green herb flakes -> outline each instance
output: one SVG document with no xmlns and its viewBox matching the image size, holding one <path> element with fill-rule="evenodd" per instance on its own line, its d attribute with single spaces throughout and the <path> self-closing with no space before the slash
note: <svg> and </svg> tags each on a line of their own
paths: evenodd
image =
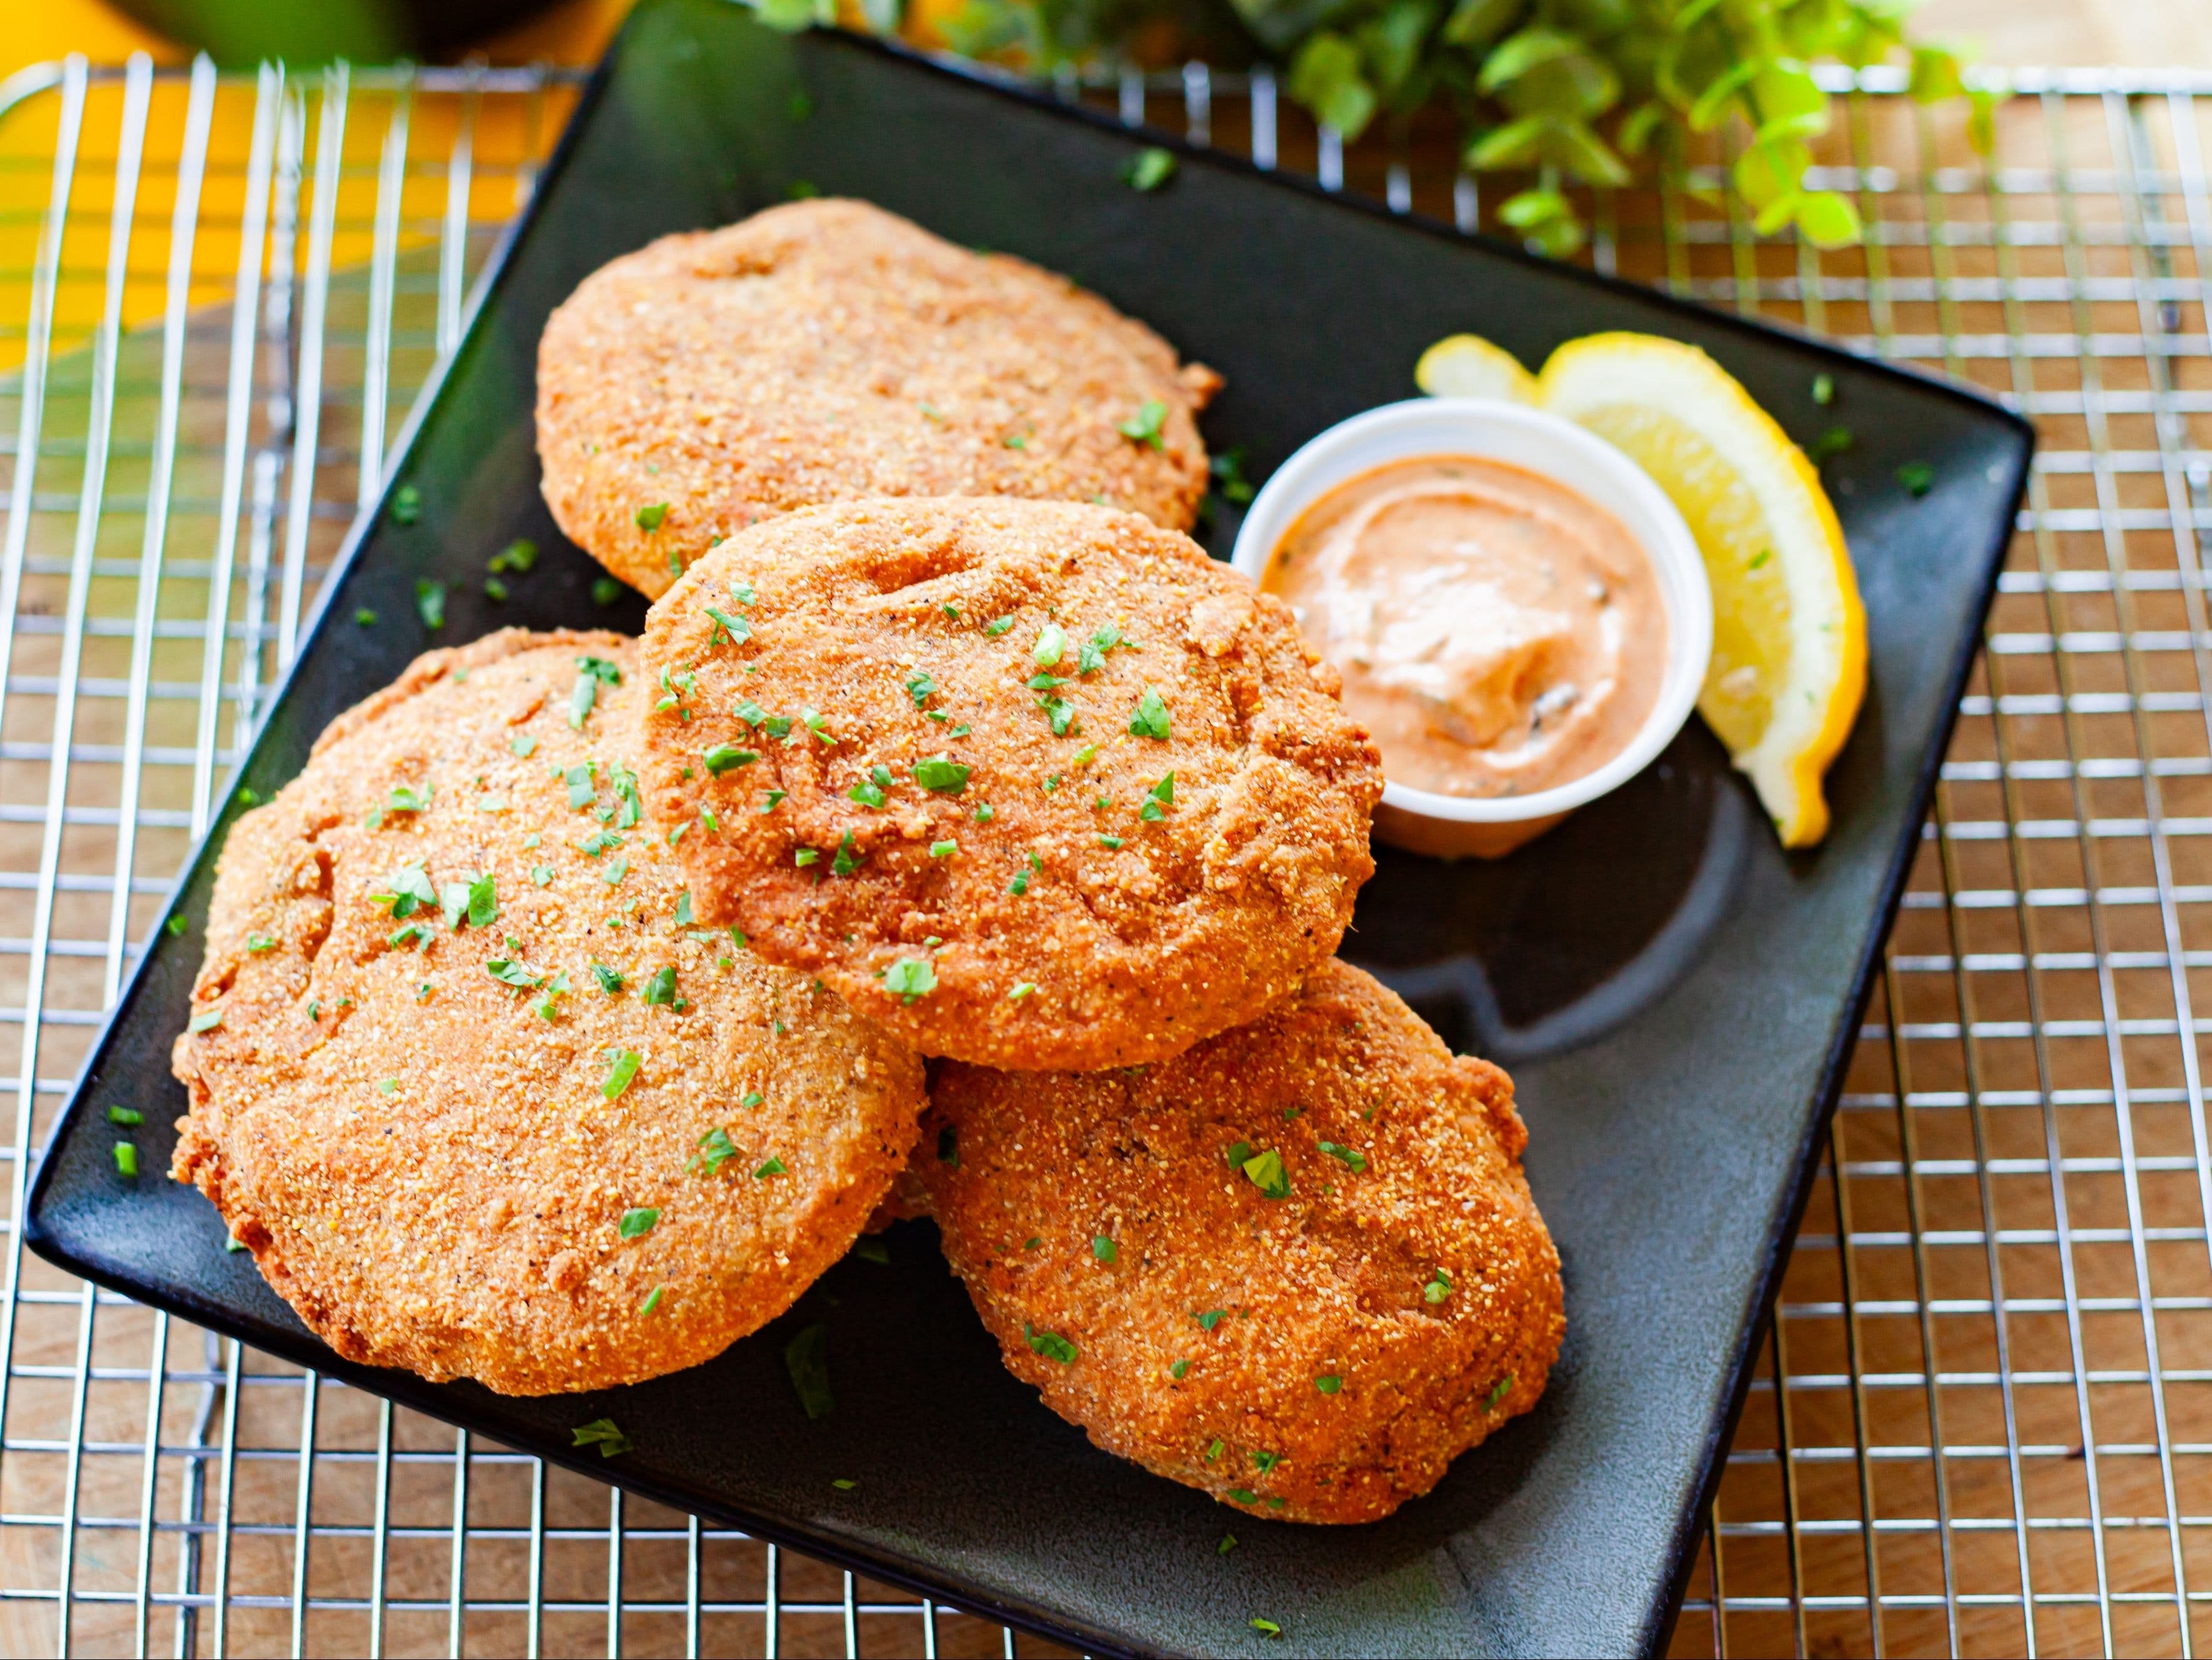
<svg viewBox="0 0 2212 1660">
<path fill-rule="evenodd" d="M 761 759 L 757 752 L 726 744 L 715 745 L 703 752 L 702 760 L 710 775 L 717 776 L 734 769 L 753 764 Z"/>
<path fill-rule="evenodd" d="M 246 943 L 246 951 L 251 954 L 264 954 L 274 950 L 277 942 L 273 937 L 264 933 L 254 933 L 248 935 Z"/>
<path fill-rule="evenodd" d="M 1282 1628 L 1279 1623 L 1263 1617 L 1254 1616 L 1248 1622 L 1251 1628 L 1261 1635 L 1271 1639 L 1281 1637 Z M 1251 1502 L 1248 1498 L 1244 1502 Z"/>
<path fill-rule="evenodd" d="M 568 804 L 571 809 L 580 811 L 592 805 L 595 788 L 595 763 L 587 761 L 566 769 L 562 776 L 567 789 Z"/>
<path fill-rule="evenodd" d="M 1103 1235 L 1092 1237 L 1091 1251 L 1096 1262 L 1105 1264 L 1112 1264 L 1117 1261 L 1117 1249 L 1113 1240 Z"/>
<path fill-rule="evenodd" d="M 650 1316 L 660 1304 L 665 1291 L 665 1286 L 655 1286 L 640 1306 L 637 1312 L 640 1316 Z"/>
<path fill-rule="evenodd" d="M 394 812 L 419 812 L 427 811 L 434 797 L 434 787 L 426 782 L 419 789 L 410 786 L 397 786 L 391 789 L 388 797 L 388 810 Z"/>
<path fill-rule="evenodd" d="M 623 585 L 612 577 L 602 576 L 594 580 L 591 590 L 591 596 L 594 604 L 601 607 L 611 606 L 621 598 L 624 591 Z"/>
<path fill-rule="evenodd" d="M 112 1149 L 113 1158 L 118 1174 L 125 1178 L 134 1179 L 139 1175 L 137 1151 L 132 1143 L 125 1140 L 114 1143 Z"/>
<path fill-rule="evenodd" d="M 831 868 L 833 874 L 841 875 L 849 874 L 865 860 L 866 855 L 855 850 L 853 831 L 848 830 L 842 836 L 833 859 Z"/>
<path fill-rule="evenodd" d="M 488 563 L 488 569 L 495 575 L 503 572 L 526 573 L 533 568 L 538 557 L 539 549 L 535 541 L 519 538 L 492 556 Z"/>
<path fill-rule="evenodd" d="M 400 486 L 394 493 L 390 506 L 390 518 L 400 526 L 412 526 L 420 519 L 421 498 L 418 488 L 410 483 Z"/>
<path fill-rule="evenodd" d="M 1322 1140 L 1317 1143 L 1318 1151 L 1338 1160 L 1356 1173 L 1366 1171 L 1368 1162 L 1364 1153 L 1331 1141 Z"/>
<path fill-rule="evenodd" d="M 601 991 L 609 995 L 617 994 L 624 988 L 625 978 L 619 971 L 610 966 L 594 960 L 590 964 L 590 969 Z"/>
<path fill-rule="evenodd" d="M 641 1063 L 641 1056 L 637 1051 L 623 1049 L 611 1049 L 605 1053 L 610 1063 L 606 1075 L 600 1087 L 603 1097 L 610 1101 L 618 1098 L 630 1085 L 636 1076 Z"/>
<path fill-rule="evenodd" d="M 1817 405 L 1826 407 L 1833 404 L 1836 389 L 1832 374 L 1824 372 L 1815 374 L 1811 386 L 1811 396 Z"/>
<path fill-rule="evenodd" d="M 745 1109 L 757 1109 L 764 1104 L 764 1096 L 757 1091 L 748 1091 L 740 1098 L 739 1105 Z"/>
<path fill-rule="evenodd" d="M 847 793 L 847 798 L 871 810 L 882 809 L 887 799 L 883 787 L 870 779 L 858 781 Z"/>
<path fill-rule="evenodd" d="M 929 856 L 934 859 L 951 857 L 958 851 L 957 841 L 945 840 L 932 842 L 928 849 Z"/>
<path fill-rule="evenodd" d="M 803 1328 L 787 1346 L 784 1352 L 786 1367 L 805 1414 L 810 1421 L 817 1421 L 830 1415 L 834 1407 L 829 1377 L 826 1324 L 818 1322 Z"/>
<path fill-rule="evenodd" d="M 1160 188 L 1175 175 L 1178 161 L 1171 152 L 1158 147 L 1147 147 L 1126 160 L 1118 169 L 1117 175 L 1123 183 L 1141 192 L 1151 192 Z"/>
<path fill-rule="evenodd" d="M 117 1105 L 109 1105 L 105 1111 L 107 1121 L 112 1124 L 126 1127 L 136 1127 L 144 1123 L 144 1116 L 142 1110 Z"/>
<path fill-rule="evenodd" d="M 1342 1381 L 1340 1377 L 1334 1375 L 1322 1375 L 1314 1379 L 1316 1390 L 1325 1395 L 1334 1395 L 1340 1392 Z"/>
<path fill-rule="evenodd" d="M 673 965 L 667 965 L 658 970 L 646 982 L 641 993 L 641 1001 L 648 1006 L 663 1006 L 677 1004 L 677 970 Z"/>
<path fill-rule="evenodd" d="M 1172 1378 L 1180 1382 L 1187 1374 L 1191 1363 L 1186 1359 L 1177 1360 L 1171 1364 L 1170 1371 Z"/>
<path fill-rule="evenodd" d="M 1146 400 L 1133 416 L 1120 423 L 1118 429 L 1122 435 L 1134 442 L 1147 445 L 1157 451 L 1164 451 L 1164 424 L 1168 412 L 1164 403 L 1156 398 Z"/>
<path fill-rule="evenodd" d="M 1422 1288 L 1423 1299 L 1431 1305 L 1440 1304 L 1447 1299 L 1454 1288 L 1452 1280 L 1445 1270 L 1438 1267 L 1431 1278 Z"/>
<path fill-rule="evenodd" d="M 972 770 L 969 765 L 954 762 L 943 755 L 916 762 L 912 769 L 915 782 L 933 793 L 955 796 L 963 794 Z"/>
<path fill-rule="evenodd" d="M 1041 669 L 1048 669 L 1059 663 L 1065 651 L 1066 637 L 1064 631 L 1056 623 L 1048 623 L 1039 631 L 1030 653 L 1032 661 Z"/>
<path fill-rule="evenodd" d="M 995 638 L 1002 635 L 1012 628 L 1016 619 L 1012 613 L 994 619 L 985 624 L 982 631 L 988 637 Z"/>
<path fill-rule="evenodd" d="M 779 1158 L 772 1157 L 752 1172 L 756 1180 L 764 1180 L 788 1173 L 787 1168 Z"/>
<path fill-rule="evenodd" d="M 738 1155 L 738 1150 L 725 1129 L 717 1126 L 702 1137 L 697 1144 L 700 1150 L 686 1164 L 687 1172 L 702 1173 L 710 1176 L 717 1174 L 723 1164 Z"/>
<path fill-rule="evenodd" d="M 374 610 L 368 607 L 357 607 L 354 614 L 354 619 L 357 626 L 367 628 L 374 627 L 379 619 L 379 614 Z"/>
<path fill-rule="evenodd" d="M 511 987 L 526 989 L 535 988 L 544 982 L 543 976 L 531 970 L 520 961 L 511 959 L 490 959 L 484 964 L 485 970 L 494 979 Z"/>
<path fill-rule="evenodd" d="M 1279 1152 L 1269 1150 L 1241 1162 L 1240 1168 L 1265 1198 L 1273 1201 L 1288 1197 L 1291 1192 L 1291 1185 Z"/>
<path fill-rule="evenodd" d="M 1238 1542 L 1234 1534 L 1225 1534 L 1217 1547 L 1217 1554 L 1224 1556 L 1236 1548 Z"/>
<path fill-rule="evenodd" d="M 573 1447 L 597 1446 L 603 1458 L 614 1456 L 632 1450 L 633 1444 L 611 1419 L 603 1418 L 572 1429 Z"/>
<path fill-rule="evenodd" d="M 1936 477 L 1936 471 L 1932 465 L 1924 461 L 1916 460 L 1901 465 L 1896 471 L 1896 479 L 1914 500 L 1923 498 L 1930 492 Z"/>
<path fill-rule="evenodd" d="M 1498 1380 L 1486 1397 L 1484 1406 L 1485 1412 L 1494 1410 L 1510 1390 L 1516 1380 L 1515 1375 L 1508 1374 Z"/>
<path fill-rule="evenodd" d="M 1097 839 L 1099 845 L 1109 850 L 1117 850 L 1124 845 L 1124 838 L 1113 835 L 1100 835 Z"/>
<path fill-rule="evenodd" d="M 794 865 L 799 867 L 804 867 L 811 866 L 817 861 L 820 856 L 818 850 L 809 848 L 801 848 L 795 852 L 793 857 Z"/>
<path fill-rule="evenodd" d="M 1115 647 L 1126 644 L 1124 637 L 1117 628 L 1109 625 L 1095 629 L 1084 644 L 1079 656 L 1079 674 L 1086 676 L 1102 670 L 1105 664 L 1106 654 Z"/>
<path fill-rule="evenodd" d="M 1128 725 L 1128 731 L 1134 735 L 1165 741 L 1170 735 L 1170 714 L 1166 705 L 1157 688 L 1148 686 L 1139 698 Z"/>
<path fill-rule="evenodd" d="M 1194 1318 L 1203 1331 L 1209 1333 L 1223 1320 L 1228 1316 L 1229 1310 L 1214 1310 L 1194 1315 Z"/>
<path fill-rule="evenodd" d="M 641 506 L 635 512 L 635 521 L 639 528 L 649 533 L 657 531 L 665 521 L 670 505 L 665 502 Z"/>
<path fill-rule="evenodd" d="M 1816 466 L 1853 448 L 1856 442 L 1855 435 L 1850 429 L 1841 426 L 1832 426 L 1820 434 L 1805 453 Z"/>
<path fill-rule="evenodd" d="M 897 959 L 884 973 L 884 984 L 886 991 L 901 998 L 904 1005 L 908 1006 L 936 988 L 938 981 L 933 964 L 926 956 Z"/>
<path fill-rule="evenodd" d="M 619 1237 L 626 1241 L 635 1239 L 651 1231 L 659 1219 L 661 1212 L 656 1207 L 638 1207 L 626 1210 L 622 1216 L 618 1226 Z"/>
<path fill-rule="evenodd" d="M 189 926 L 188 919 L 180 914 L 167 918 L 164 925 L 165 930 L 172 938 L 182 938 Z"/>
<path fill-rule="evenodd" d="M 419 577 L 414 583 L 415 601 L 419 617 L 427 629 L 438 630 L 445 627 L 447 585 L 441 581 Z"/>
<path fill-rule="evenodd" d="M 833 1488 L 842 1492 L 850 1492 L 856 1487 L 858 1482 L 849 1478 L 834 1478 L 831 1482 Z"/>
<path fill-rule="evenodd" d="M 1008 994 L 1008 1000 L 1020 1000 L 1034 994 L 1037 988 L 1035 982 L 1024 981 L 1016 984 Z"/>
<path fill-rule="evenodd" d="M 1025 1340 L 1032 1352 L 1065 1365 L 1073 1365 L 1079 1357 L 1077 1347 L 1064 1336 L 1048 1330 L 1042 1331 L 1025 1323 L 1024 1329 Z"/>
<path fill-rule="evenodd" d="M 721 635 L 726 635 L 732 644 L 743 645 L 752 637 L 752 628 L 749 619 L 735 617 L 714 605 L 707 605 L 702 607 Z"/>
<path fill-rule="evenodd" d="M 532 1005 L 533 1011 L 541 1018 L 549 1022 L 554 1021 L 558 1016 L 557 998 L 572 989 L 565 972 L 557 972 L 544 986 L 544 995 Z"/>
<path fill-rule="evenodd" d="M 189 1033 L 198 1034 L 222 1027 L 225 1012 L 220 1007 L 213 1007 L 198 1012 L 191 1016 L 188 1024 Z"/>
</svg>

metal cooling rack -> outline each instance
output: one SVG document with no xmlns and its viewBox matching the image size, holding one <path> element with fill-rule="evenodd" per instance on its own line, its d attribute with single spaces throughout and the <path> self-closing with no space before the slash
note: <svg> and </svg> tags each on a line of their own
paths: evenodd
<svg viewBox="0 0 2212 1660">
<path fill-rule="evenodd" d="M 1871 230 L 1864 248 L 1831 255 L 1755 237 L 1717 192 L 1727 154 L 1692 155 L 1653 189 L 1591 201 L 1595 264 L 1982 383 L 2037 419 L 2045 447 L 1960 728 L 1673 1645 L 1701 1652 L 2191 1652 L 2212 1581 L 2212 1164 L 2195 998 L 2212 994 L 2212 652 L 2204 539 L 2212 530 L 2212 76 L 2021 73 L 1984 157 L 1953 111 L 1913 105 L 1893 73 L 1834 80 L 1848 99 L 1814 182 L 1852 192 Z M 0 1653 L 1009 1653 L 1012 1633 L 516 1455 L 80 1284 L 23 1253 L 13 1227 L 33 1152 L 274 684 L 349 520 L 373 494 L 410 400 L 464 328 L 473 282 L 574 101 L 574 76 L 481 67 L 233 76 L 70 61 L 0 82 L 0 1062 L 15 1061 L 0 1331 Z M 1455 172 L 1448 135 L 1417 129 L 1352 149 L 1305 124 L 1270 80 L 1188 69 L 1059 83 L 1060 91 L 1474 228 L 1502 192 Z"/>
</svg>

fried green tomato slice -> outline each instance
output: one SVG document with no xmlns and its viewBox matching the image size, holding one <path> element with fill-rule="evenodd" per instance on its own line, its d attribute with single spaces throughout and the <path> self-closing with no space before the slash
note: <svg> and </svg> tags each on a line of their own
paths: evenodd
<svg viewBox="0 0 2212 1660">
<path fill-rule="evenodd" d="M 508 632 L 417 660 L 398 682 L 334 721 L 296 781 L 234 825 L 221 857 L 189 1029 L 174 1043 L 173 1068 L 190 1092 L 172 1172 L 205 1192 L 268 1280 L 314 1331 L 345 1358 L 524 1395 L 607 1388 L 696 1365 L 780 1313 L 849 1245 L 906 1159 L 922 1104 L 921 1061 L 909 1049 L 800 976 L 762 964 L 724 932 L 699 926 L 664 835 L 644 819 L 631 766 L 641 692 L 632 642 L 613 635 Z"/>
<path fill-rule="evenodd" d="M 1112 502 L 1176 530 L 1191 526 L 1208 482 L 1208 459 L 1194 419 L 1220 383 L 1204 365 L 1183 365 L 1155 332 L 1064 278 L 1015 258 L 969 252 L 865 202 L 830 198 L 780 205 L 721 229 L 667 236 L 601 267 L 549 319 L 539 346 L 536 421 L 544 497 L 562 530 L 623 580 L 655 597 L 714 542 L 764 517 L 822 502 L 876 496 L 993 495 Z"/>
<path fill-rule="evenodd" d="M 924 1053 L 1012 1068 L 1079 1070 L 1162 1060 L 1258 1014 L 1334 952 L 1371 865 L 1368 827 L 1382 783 L 1375 747 L 1339 702 L 1339 676 L 1309 653 L 1288 610 L 1181 536 L 1133 514 L 1082 504 L 950 498 L 844 504 L 770 520 L 715 548 L 653 608 L 642 652 L 661 695 L 647 719 L 643 769 L 654 813 L 672 827 L 703 915 L 742 926 L 764 958 L 813 975 Z"/>
<path fill-rule="evenodd" d="M 1506 1074 L 1483 1061 L 1455 1057 L 1399 998 L 1358 969 L 1332 962 L 1267 1017 L 1159 1066 L 1093 1074 L 1014 1074 L 951 1063 L 937 1068 L 917 1161 L 948 1257 L 1013 1371 L 1102 1448 L 1259 1516 L 1319 1523 L 1373 1521 L 1434 1487 L 1454 1459 L 1538 1401 L 1565 1332 L 1559 1259 L 1518 1163 L 1526 1138 Z"/>
</svg>

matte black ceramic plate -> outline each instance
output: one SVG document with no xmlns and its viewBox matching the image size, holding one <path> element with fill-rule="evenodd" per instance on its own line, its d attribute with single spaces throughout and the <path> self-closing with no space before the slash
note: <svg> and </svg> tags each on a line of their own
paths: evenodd
<svg viewBox="0 0 2212 1660">
<path fill-rule="evenodd" d="M 1451 866 L 1384 852 L 1346 952 L 1401 988 L 1452 1042 L 1511 1065 L 1531 1132 L 1527 1168 L 1564 1258 L 1570 1333 L 1545 1400 L 1386 1523 L 1333 1530 L 1256 1521 L 1099 1453 L 1006 1373 L 922 1224 L 895 1230 L 889 1267 L 853 1259 L 833 1271 L 794 1317 L 828 1321 L 836 1410 L 810 1425 L 783 1374 L 783 1324 L 695 1371 L 616 1394 L 527 1402 L 342 1364 L 266 1289 L 198 1194 L 161 1179 L 182 1095 L 167 1067 L 198 958 L 219 824 L 179 891 L 185 936 L 155 935 L 37 1176 L 27 1237 L 46 1257 L 152 1304 L 518 1446 L 1097 1651 L 1608 1653 L 1662 1642 L 1913 846 L 2027 469 L 2028 429 L 1984 401 L 1790 337 L 1190 153 L 1167 189 L 1139 195 L 1115 177 L 1139 139 L 1103 121 L 841 37 L 773 35 L 723 0 L 659 0 L 637 11 L 580 112 L 403 465 L 422 509 L 409 526 L 380 514 L 355 545 L 245 769 L 264 795 L 292 777 L 321 726 L 434 642 L 411 621 L 418 575 L 453 583 L 447 642 L 501 624 L 639 623 L 643 608 L 594 609 L 589 562 L 559 538 L 539 502 L 531 417 L 535 344 L 548 311 L 602 261 L 666 231 L 728 222 L 806 186 L 869 198 L 959 241 L 1018 252 L 1079 279 L 1227 375 L 1206 436 L 1247 450 L 1256 477 L 1337 418 L 1408 394 L 1419 351 L 1443 334 L 1471 328 L 1538 362 L 1562 338 L 1608 327 L 1650 331 L 1703 345 L 1802 440 L 1844 418 L 1860 441 L 1832 472 L 1871 619 L 1872 678 L 1864 714 L 1831 779 L 1836 829 L 1818 851 L 1785 856 L 1714 741 L 1696 722 L 1644 776 L 1502 864 Z M 504 607 L 477 597 L 487 554 L 526 534 L 550 550 Z M 149 1108 L 138 1181 L 117 1176 L 100 1106 L 120 1100 Z M 636 1444 L 612 1462 L 570 1448 L 570 1426 L 611 1414 Z M 1916 501 L 1894 481 L 1909 461 L 1932 465 L 1934 489 Z M 1819 373 L 1834 377 L 1835 410 L 1812 402 Z M 355 627 L 357 605 L 405 623 Z M 1252 1614 L 1280 1622 L 1277 1644 L 1249 1628 Z"/>
</svg>

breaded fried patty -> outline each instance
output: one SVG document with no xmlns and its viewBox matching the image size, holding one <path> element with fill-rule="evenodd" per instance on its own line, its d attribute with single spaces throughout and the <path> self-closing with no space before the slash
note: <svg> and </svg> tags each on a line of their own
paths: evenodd
<svg viewBox="0 0 2212 1660">
<path fill-rule="evenodd" d="M 1526 1138 L 1505 1073 L 1481 1061 L 1455 1057 L 1396 996 L 1358 970 L 1332 962 L 1267 1017 L 1158 1067 L 1095 1074 L 1018 1075 L 951 1063 L 938 1068 L 917 1158 L 948 1255 L 1013 1371 L 1103 1448 L 1263 1517 L 1328 1523 L 1372 1521 L 1436 1485 L 1452 1459 L 1534 1404 L 1565 1331 L 1558 1257 L 1517 1162 Z"/>
<path fill-rule="evenodd" d="M 765 517 L 807 505 L 870 496 L 993 495 L 1109 502 L 1179 530 L 1191 525 L 1207 479 L 1207 459 L 1194 419 L 1219 384 L 1211 369 L 1184 365 L 1155 333 L 1064 278 L 1006 255 L 978 256 L 861 201 L 819 200 L 779 206 L 717 231 L 667 236 L 594 272 L 550 319 L 540 342 L 537 425 L 544 496 L 562 530 L 622 578 L 655 597 L 714 541 Z"/>
<path fill-rule="evenodd" d="M 693 924 L 677 862 L 641 812 L 629 757 L 637 737 L 634 642 L 613 635 L 508 632 L 417 660 L 397 684 L 334 721 L 299 779 L 235 824 L 221 858 L 191 1029 L 176 1041 L 173 1068 L 191 1090 L 172 1173 L 204 1190 L 276 1291 L 345 1358 L 527 1395 L 630 1383 L 702 1362 L 779 1313 L 848 1248 L 906 1159 L 921 1104 L 921 1066 L 913 1053 L 823 991 Z"/>
<path fill-rule="evenodd" d="M 1175 533 L 1133 514 L 1078 504 L 953 498 L 845 504 L 769 520 L 709 553 L 652 611 L 642 651 L 664 693 L 647 722 L 645 775 L 656 817 L 673 827 L 702 915 L 741 924 L 767 959 L 819 976 L 854 1006 L 927 1053 L 1007 1067 L 1085 1069 L 1158 1060 L 1258 1014 L 1334 951 L 1371 866 L 1368 822 L 1382 786 L 1375 749 L 1337 701 L 1338 677 L 1308 653 L 1287 609 Z"/>
</svg>

